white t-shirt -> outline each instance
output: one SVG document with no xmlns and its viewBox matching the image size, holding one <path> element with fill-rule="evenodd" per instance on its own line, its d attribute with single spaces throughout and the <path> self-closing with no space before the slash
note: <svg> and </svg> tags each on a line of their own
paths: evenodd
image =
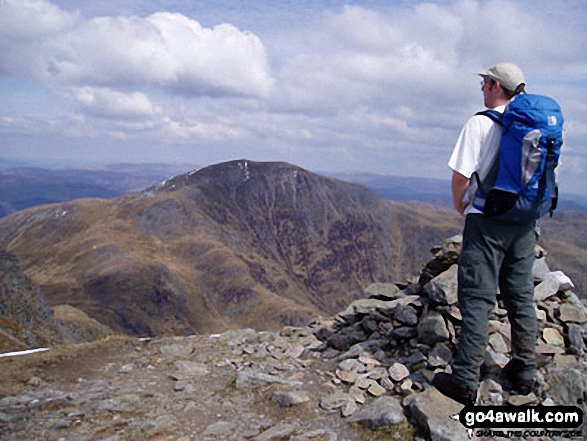
<svg viewBox="0 0 587 441">
<path fill-rule="evenodd" d="M 468 178 L 472 178 L 473 173 L 477 172 L 481 181 L 488 175 L 499 151 L 502 132 L 502 127 L 485 115 L 474 115 L 467 122 L 463 128 L 458 139 L 448 164 L 450 168 Z M 477 187 L 476 179 L 471 179 L 470 185 L 467 192 L 469 201 L 473 199 Z M 470 204 L 464 214 L 475 213 L 481 213 Z M 494 109 L 500 113 L 505 110 L 505 106 L 499 106 Z"/>
</svg>

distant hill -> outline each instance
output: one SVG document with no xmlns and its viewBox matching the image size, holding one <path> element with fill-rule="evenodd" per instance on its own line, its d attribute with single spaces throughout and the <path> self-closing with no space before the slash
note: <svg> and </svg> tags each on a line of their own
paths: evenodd
<svg viewBox="0 0 587 441">
<path fill-rule="evenodd" d="M 181 334 L 247 327 L 273 329 L 289 324 L 300 324 L 321 315 L 330 315 L 345 307 L 351 300 L 364 296 L 363 289 L 374 282 L 400 281 L 417 272 L 430 257 L 429 249 L 442 240 L 459 232 L 461 219 L 453 213 L 439 212 L 431 207 L 390 201 L 361 186 L 318 175 L 286 163 L 256 163 L 242 160 L 220 164 L 178 176 L 143 191 L 112 199 L 85 199 L 27 209 L 0 220 L 0 244 L 19 257 L 24 271 L 40 285 L 51 306 L 71 305 L 116 331 L 137 335 Z"/>
<path fill-rule="evenodd" d="M 63 202 L 83 198 L 103 198 L 108 199 L 144 189 L 173 176 L 195 170 L 196 166 L 185 164 L 116 164 L 90 168 L 68 169 L 53 169 L 26 167 L 21 163 L 0 157 L 0 218 L 17 211 L 43 204 Z M 389 176 L 364 173 L 321 173 L 321 174 L 346 181 L 363 185 L 388 199 L 401 202 L 412 201 L 419 201 L 441 208 L 452 209 L 450 181 L 446 180 L 426 178 Z M 563 193 L 559 206 L 559 210 L 570 210 L 587 211 L 587 198 Z"/>
<path fill-rule="evenodd" d="M 148 164 L 117 164 L 98 168 L 72 169 L 50 169 L 26 167 L 16 167 L 0 170 L 0 217 L 31 207 L 44 204 L 69 201 L 76 199 L 92 197 L 97 198 L 112 198 L 131 192 L 141 190 L 175 175 L 189 171 L 194 168 L 186 165 Z"/>
<path fill-rule="evenodd" d="M 422 201 L 440 207 L 447 207 L 452 210 L 451 184 L 449 180 L 434 179 L 430 178 L 403 177 L 362 173 L 350 173 L 331 173 L 330 176 L 366 186 L 382 196 L 395 201 Z M 587 211 L 587 196 L 583 196 L 562 192 L 558 206 L 558 210 Z"/>
</svg>

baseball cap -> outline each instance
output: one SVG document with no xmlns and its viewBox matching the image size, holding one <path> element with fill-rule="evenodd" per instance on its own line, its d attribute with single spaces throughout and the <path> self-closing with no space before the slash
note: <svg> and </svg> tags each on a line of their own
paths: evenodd
<svg viewBox="0 0 587 441">
<path fill-rule="evenodd" d="M 501 83 L 503 87 L 511 91 L 515 91 L 520 84 L 525 83 L 524 75 L 521 69 L 516 64 L 504 62 L 505 63 L 499 63 L 492 67 L 484 71 L 478 72 L 477 75 L 489 77 L 496 81 Z"/>
</svg>

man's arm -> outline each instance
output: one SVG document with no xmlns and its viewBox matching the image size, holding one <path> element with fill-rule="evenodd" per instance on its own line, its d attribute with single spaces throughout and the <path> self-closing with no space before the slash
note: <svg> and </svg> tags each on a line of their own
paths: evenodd
<svg viewBox="0 0 587 441">
<path fill-rule="evenodd" d="M 453 201 L 455 209 L 462 215 L 469 204 L 469 202 L 464 200 L 466 193 L 470 183 L 470 179 L 459 173 L 455 171 L 452 178 L 452 189 Z"/>
</svg>

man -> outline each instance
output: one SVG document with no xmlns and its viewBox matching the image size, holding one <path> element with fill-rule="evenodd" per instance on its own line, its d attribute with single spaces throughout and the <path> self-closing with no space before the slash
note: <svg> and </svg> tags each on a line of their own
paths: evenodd
<svg viewBox="0 0 587 441">
<path fill-rule="evenodd" d="M 498 155 L 502 131 L 501 126 L 485 115 L 476 115 L 470 118 L 462 130 L 448 165 L 453 170 L 452 191 L 455 209 L 466 217 L 458 273 L 458 303 L 463 319 L 456 355 L 452 365 L 452 374 L 438 372 L 432 383 L 443 394 L 463 404 L 475 404 L 481 365 L 484 359 L 488 336 L 489 316 L 495 307 L 498 290 L 506 307 L 511 326 L 512 348 L 512 358 L 502 371 L 520 393 L 527 394 L 532 388 L 536 371 L 535 351 L 536 319 L 533 298 L 532 268 L 534 259 L 535 235 L 534 224 L 515 224 L 488 218 L 471 204 L 478 182 L 485 182 L 491 174 Z M 500 63 L 480 73 L 485 107 L 502 112 L 515 95 L 524 91 L 525 81 L 523 73 L 518 66 L 512 63 Z"/>
</svg>

